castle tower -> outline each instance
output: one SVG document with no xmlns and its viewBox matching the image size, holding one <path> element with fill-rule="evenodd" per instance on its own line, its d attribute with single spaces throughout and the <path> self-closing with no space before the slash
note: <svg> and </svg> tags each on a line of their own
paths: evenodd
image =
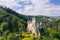
<svg viewBox="0 0 60 40">
<path fill-rule="evenodd" d="M 39 35 L 39 31 L 37 25 L 37 23 L 35 17 L 34 18 L 33 16 L 32 21 L 28 21 L 27 24 L 28 25 L 27 30 L 30 32 L 35 34 L 35 37 L 38 37 Z"/>
<path fill-rule="evenodd" d="M 32 22 L 35 27 L 36 25 L 36 20 L 34 16 L 32 19 Z"/>
</svg>

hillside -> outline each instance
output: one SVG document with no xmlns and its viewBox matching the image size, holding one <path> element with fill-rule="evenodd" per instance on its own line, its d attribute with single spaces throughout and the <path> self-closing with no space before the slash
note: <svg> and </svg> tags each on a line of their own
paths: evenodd
<svg viewBox="0 0 60 40">
<path fill-rule="evenodd" d="M 30 20 L 32 20 L 30 19 L 34 16 L 27 16 L 29 15 L 25 16 L 27 15 L 23 15 L 14 11 L 9 8 L 4 8 L 0 6 L 0 8 L 1 12 L 0 13 L 3 11 L 6 13 L 4 14 L 10 15 L 10 14 L 15 16 L 25 21 Z M 47 22 L 49 20 L 47 19 L 52 19 L 53 21 L 53 18 L 50 18 L 46 16 L 37 15 L 39 16 L 35 16 L 37 20 L 38 21 L 43 20 L 41 21 Z"/>
<path fill-rule="evenodd" d="M 8 24 L 8 28 L 7 26 L 6 31 L 9 27 L 10 32 L 11 30 L 12 32 L 15 27 L 17 27 L 15 28 L 22 26 L 26 27 L 24 26 L 26 26 L 26 20 L 24 16 L 19 14 L 12 10 L 8 8 L 6 8 L 0 7 L 0 25 L 4 25 L 1 23 L 7 23 Z M 20 15 L 20 16 L 19 17 L 19 15 Z M 23 17 L 22 18 L 22 16 L 23 16 Z M 13 27 L 14 27 L 14 28 L 13 29 Z M 18 30 L 18 29 L 17 28 L 17 30 Z"/>
<path fill-rule="evenodd" d="M 60 17 L 50 17 L 38 15 L 39 16 L 33 16 L 23 15 L 18 13 L 14 11 L 9 8 L 4 7 L 6 8 L 4 8 L 0 6 L 0 40 L 50 40 L 48 39 L 55 40 L 59 40 L 60 38 Z M 37 22 L 42 21 L 45 23 L 46 23 L 49 25 L 45 25 L 43 29 L 39 29 L 41 36 L 36 38 L 35 38 L 34 34 L 29 33 L 26 29 L 27 27 L 27 21 L 32 19 L 32 17 L 35 17 L 37 21 Z"/>
<path fill-rule="evenodd" d="M 9 8 L 4 8 L 0 6 L 0 9 L 4 11 L 9 14 L 11 14 L 20 18 L 24 20 L 28 20 L 25 18 L 25 15 L 19 14 L 18 13 L 14 11 Z M 23 17 L 22 18 L 22 16 L 23 16 Z"/>
</svg>

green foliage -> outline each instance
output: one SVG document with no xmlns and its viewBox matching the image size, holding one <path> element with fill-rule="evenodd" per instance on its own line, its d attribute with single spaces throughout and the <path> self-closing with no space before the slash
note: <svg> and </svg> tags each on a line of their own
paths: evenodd
<svg viewBox="0 0 60 40">
<path fill-rule="evenodd" d="M 7 40 L 17 40 L 17 38 L 15 34 L 11 33 L 7 36 Z"/>
<path fill-rule="evenodd" d="M 6 8 L 0 7 L 0 40 L 60 40 L 60 19 L 54 19 L 44 16 L 35 16 L 38 22 L 40 22 L 42 20 L 44 23 L 45 24 L 43 29 L 40 29 L 40 32 L 41 36 L 36 38 L 35 37 L 33 34 L 29 34 L 26 30 L 27 26 L 27 20 L 32 20 L 30 19 L 34 16 L 27 16 L 19 14 L 9 8 Z M 23 32 L 24 32 L 24 33 L 23 34 Z M 27 32 L 27 33 L 26 34 L 26 32 Z"/>
<path fill-rule="evenodd" d="M 6 22 L 2 22 L 0 26 L 0 30 L 3 32 L 7 29 L 8 23 Z"/>
<path fill-rule="evenodd" d="M 22 18 L 23 15 L 19 16 L 21 15 L 12 10 L 8 8 L 6 8 L 0 7 L 0 36 L 2 37 L 1 40 L 2 40 L 3 37 L 3 40 L 6 40 L 4 39 L 9 40 L 18 40 L 14 38 L 16 38 L 16 36 L 12 33 L 18 33 L 16 32 L 23 34 L 21 33 L 25 30 L 26 26 L 26 21 L 25 17 Z M 10 35 L 10 33 L 11 33 L 11 34 Z"/>
</svg>

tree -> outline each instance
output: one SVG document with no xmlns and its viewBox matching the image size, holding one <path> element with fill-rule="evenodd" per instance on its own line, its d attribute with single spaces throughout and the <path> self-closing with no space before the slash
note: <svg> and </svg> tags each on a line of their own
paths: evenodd
<svg viewBox="0 0 60 40">
<path fill-rule="evenodd" d="M 14 33 L 10 33 L 7 37 L 7 39 L 5 40 L 17 40 L 17 38 L 15 34 Z"/>
<path fill-rule="evenodd" d="M 2 33 L 3 35 L 4 33 L 8 28 L 8 23 L 6 22 L 2 22 L 0 26 L 0 30 Z"/>
</svg>

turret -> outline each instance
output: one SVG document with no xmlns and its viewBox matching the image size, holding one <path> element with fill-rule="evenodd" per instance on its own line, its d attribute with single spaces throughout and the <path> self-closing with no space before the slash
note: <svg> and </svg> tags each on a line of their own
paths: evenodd
<svg viewBox="0 0 60 40">
<path fill-rule="evenodd" d="M 33 26 L 34 25 L 35 27 L 36 23 L 36 20 L 34 16 L 32 19 Z"/>
</svg>

